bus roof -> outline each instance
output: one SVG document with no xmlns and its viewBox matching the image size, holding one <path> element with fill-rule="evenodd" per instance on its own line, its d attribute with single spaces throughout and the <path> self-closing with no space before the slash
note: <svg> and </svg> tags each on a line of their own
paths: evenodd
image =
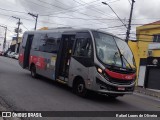
<svg viewBox="0 0 160 120">
<path fill-rule="evenodd" d="M 105 33 L 113 36 L 118 38 L 120 38 L 115 35 L 111 33 L 99 30 L 95 29 L 86 28 L 80 29 L 76 29 L 68 27 L 64 28 L 66 27 L 61 27 L 63 28 L 56 28 L 45 30 L 28 31 L 24 32 L 29 34 L 36 33 L 53 33 L 54 32 L 63 34 L 64 33 L 75 33 L 79 31 L 85 31 L 83 32 L 87 31 L 85 32 L 90 31 L 95 31 Z"/>
</svg>

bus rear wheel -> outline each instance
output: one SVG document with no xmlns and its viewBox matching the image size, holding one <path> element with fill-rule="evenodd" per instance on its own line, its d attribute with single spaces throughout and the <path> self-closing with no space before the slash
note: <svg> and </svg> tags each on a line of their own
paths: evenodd
<svg viewBox="0 0 160 120">
<path fill-rule="evenodd" d="M 80 79 L 75 82 L 77 83 L 74 83 L 73 88 L 73 92 L 77 94 L 78 96 L 85 97 L 87 96 L 87 90 L 85 86 L 85 84 L 83 80 Z"/>
<path fill-rule="evenodd" d="M 33 78 L 37 78 L 36 68 L 35 65 L 32 65 L 30 71 L 31 71 L 31 75 Z"/>
</svg>

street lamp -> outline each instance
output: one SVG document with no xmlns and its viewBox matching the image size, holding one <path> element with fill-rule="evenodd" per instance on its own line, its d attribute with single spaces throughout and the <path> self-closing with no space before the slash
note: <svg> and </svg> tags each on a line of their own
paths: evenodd
<svg viewBox="0 0 160 120">
<path fill-rule="evenodd" d="M 104 2 L 101 3 L 110 7 L 110 8 L 118 18 L 126 28 L 127 28 L 123 21 L 121 19 L 117 14 L 108 3 Z"/>
<path fill-rule="evenodd" d="M 38 13 L 36 16 L 36 14 L 28 13 L 30 16 L 31 14 L 31 16 L 36 18 L 35 27 L 35 29 L 36 31 L 38 17 Z"/>
</svg>

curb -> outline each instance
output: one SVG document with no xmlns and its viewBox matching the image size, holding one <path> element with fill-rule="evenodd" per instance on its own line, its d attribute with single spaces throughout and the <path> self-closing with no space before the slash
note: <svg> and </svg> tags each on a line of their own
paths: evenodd
<svg viewBox="0 0 160 120">
<path fill-rule="evenodd" d="M 134 92 L 139 93 L 150 96 L 155 97 L 160 99 L 160 92 L 159 92 L 152 90 L 144 88 L 139 87 L 135 87 L 135 88 Z"/>
</svg>

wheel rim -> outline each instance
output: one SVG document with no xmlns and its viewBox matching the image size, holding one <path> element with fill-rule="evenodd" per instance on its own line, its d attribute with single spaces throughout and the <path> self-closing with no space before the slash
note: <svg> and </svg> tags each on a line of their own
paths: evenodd
<svg viewBox="0 0 160 120">
<path fill-rule="evenodd" d="M 79 83 L 77 87 L 78 93 L 82 93 L 84 90 L 84 84 L 81 83 L 80 85 Z"/>
</svg>

